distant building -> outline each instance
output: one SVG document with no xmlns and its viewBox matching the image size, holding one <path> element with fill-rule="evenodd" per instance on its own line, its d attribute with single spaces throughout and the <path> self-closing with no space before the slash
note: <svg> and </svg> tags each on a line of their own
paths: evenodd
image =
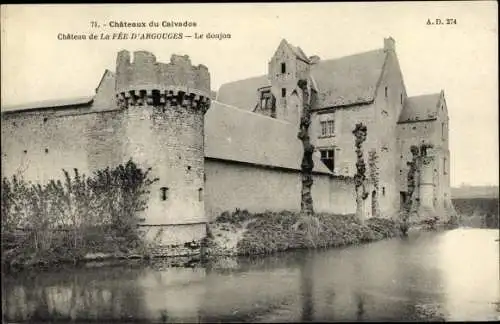
<svg viewBox="0 0 500 324">
<path fill-rule="evenodd" d="M 206 223 L 225 210 L 244 209 L 254 212 L 269 210 L 300 210 L 300 168 L 303 147 L 297 138 L 298 124 L 302 110 L 302 95 L 296 84 L 299 79 L 308 80 L 309 90 L 317 95 L 310 132 L 316 147 L 313 192 L 315 211 L 343 214 L 354 213 L 356 205 L 352 177 L 356 173 L 353 130 L 356 123 L 367 124 L 368 136 L 363 146 L 367 167 L 371 151 L 378 155 L 378 189 L 369 181 L 370 198 L 364 201 L 365 218 L 372 217 L 375 212 L 371 201 L 378 200 L 380 217 L 396 217 L 407 192 L 406 177 L 411 145 L 433 144 L 434 148 L 427 152 L 429 161 L 421 172 L 417 194 L 420 204 L 444 215 L 451 205 L 450 196 L 448 129 L 448 113 L 443 91 L 432 95 L 408 97 L 398 62 L 393 38 L 387 38 L 381 49 L 332 60 L 322 60 L 316 56 L 307 57 L 301 49 L 283 40 L 269 62 L 268 74 L 222 85 L 217 92 L 211 91 L 209 69 L 203 65 L 193 66 L 187 56 L 173 55 L 169 64 L 159 63 L 153 54 L 143 51 L 135 52 L 133 62 L 128 51 L 118 52 L 116 72 L 105 71 L 93 97 L 68 100 L 42 102 L 12 107 L 2 107 L 2 176 L 17 174 L 36 182 L 62 177 L 61 169 L 71 170 L 75 168 L 84 173 L 108 166 L 114 166 L 131 158 L 144 167 L 150 167 L 160 181 L 153 186 L 144 224 L 152 237 L 161 232 L 164 243 L 178 243 L 204 237 Z"/>
</svg>

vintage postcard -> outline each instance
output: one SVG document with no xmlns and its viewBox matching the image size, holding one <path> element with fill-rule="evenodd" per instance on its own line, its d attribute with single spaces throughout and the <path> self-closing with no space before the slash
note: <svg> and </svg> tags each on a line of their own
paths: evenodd
<svg viewBox="0 0 500 324">
<path fill-rule="evenodd" d="M 2 314 L 4 322 L 152 322 L 468 321 L 500 319 L 498 177 L 498 3 L 491 1 L 414 2 L 143 4 L 1 5 L 1 26 Z"/>
</svg>

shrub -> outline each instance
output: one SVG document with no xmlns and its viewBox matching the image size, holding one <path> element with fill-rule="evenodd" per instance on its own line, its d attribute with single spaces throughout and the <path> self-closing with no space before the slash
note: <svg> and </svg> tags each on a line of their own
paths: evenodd
<svg viewBox="0 0 500 324">
<path fill-rule="evenodd" d="M 265 214 L 255 214 L 243 237 L 237 244 L 238 255 L 268 254 L 293 249 L 332 247 L 361 243 L 393 237 L 399 234 L 398 224 L 391 219 L 377 218 L 371 218 L 363 225 L 352 215 L 335 215 L 323 213 L 314 215 L 312 220 L 306 219 L 299 213 L 284 211 L 279 213 L 269 212 Z"/>
<path fill-rule="evenodd" d="M 63 169 L 64 181 L 52 180 L 44 185 L 30 183 L 14 176 L 10 179 L 3 177 L 2 182 L 1 208 L 2 226 L 2 264 L 19 265 L 40 262 L 49 263 L 64 260 L 78 261 L 88 252 L 100 252 L 115 251 L 121 248 L 130 248 L 139 244 L 140 238 L 137 230 L 138 214 L 146 208 L 149 186 L 159 179 L 150 179 L 149 175 L 150 169 L 143 171 L 131 161 L 112 169 L 108 168 L 94 172 L 90 178 L 80 174 L 76 168 L 73 176 Z"/>
</svg>

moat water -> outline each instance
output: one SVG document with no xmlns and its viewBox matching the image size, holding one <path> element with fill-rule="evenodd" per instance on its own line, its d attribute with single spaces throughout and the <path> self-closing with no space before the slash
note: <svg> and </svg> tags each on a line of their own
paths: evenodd
<svg viewBox="0 0 500 324">
<path fill-rule="evenodd" d="M 100 322 L 227 322 L 367 321 L 486 320 L 500 320 L 499 249 L 499 230 L 483 229 L 457 229 L 448 231 L 412 233 L 405 239 L 398 238 L 357 246 L 336 249 L 284 253 L 276 256 L 230 260 L 209 266 L 193 268 L 168 268 L 159 261 L 152 263 L 129 263 L 110 266 L 63 269 L 35 273 L 27 272 L 3 277 L 2 294 L 2 312 L 6 322 L 70 320 L 79 320 Z"/>
</svg>

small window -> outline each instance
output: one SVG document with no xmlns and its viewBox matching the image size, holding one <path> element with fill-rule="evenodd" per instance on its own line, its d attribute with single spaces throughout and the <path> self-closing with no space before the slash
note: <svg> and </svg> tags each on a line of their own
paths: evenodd
<svg viewBox="0 0 500 324">
<path fill-rule="evenodd" d="M 282 97 L 286 97 L 286 88 L 282 88 L 281 91 L 281 95 Z"/>
<path fill-rule="evenodd" d="M 327 149 L 325 150 L 320 150 L 321 157 L 321 161 L 328 167 L 330 171 L 333 171 L 334 169 L 334 149 Z"/>
<path fill-rule="evenodd" d="M 281 72 L 282 74 L 286 73 L 286 64 L 285 63 L 281 63 Z"/>
<path fill-rule="evenodd" d="M 44 117 L 43 120 L 44 123 L 46 123 L 48 119 L 47 117 Z"/>
<path fill-rule="evenodd" d="M 204 189 L 200 188 L 198 190 L 198 197 L 200 202 L 203 201 L 203 190 Z"/>
<path fill-rule="evenodd" d="M 441 126 L 442 133 L 442 137 L 444 140 L 445 136 L 445 124 L 443 123 L 441 124 L 442 128 Z"/>
<path fill-rule="evenodd" d="M 265 90 L 260 92 L 260 105 L 261 109 L 266 109 L 270 108 L 272 101 L 273 97 L 270 90 Z"/>
<path fill-rule="evenodd" d="M 27 150 L 24 150 L 23 153 L 26 154 L 27 154 Z"/>
<path fill-rule="evenodd" d="M 161 199 L 162 201 L 166 201 L 168 197 L 168 192 L 169 188 L 167 187 L 161 187 L 160 189 L 161 195 Z"/>
<path fill-rule="evenodd" d="M 335 125 L 334 120 L 329 120 L 327 121 L 322 121 L 320 122 L 321 128 L 321 135 L 322 137 L 333 136 L 334 134 L 335 129 Z"/>
<path fill-rule="evenodd" d="M 45 148 L 45 153 L 47 154 L 49 152 L 48 148 Z"/>
<path fill-rule="evenodd" d="M 385 90 L 385 96 L 387 99 L 388 95 L 388 88 L 386 85 Z"/>
<path fill-rule="evenodd" d="M 385 187 L 382 187 L 382 195 L 385 196 Z"/>
<path fill-rule="evenodd" d="M 400 103 L 403 104 L 403 95 L 401 92 L 400 97 Z"/>
<path fill-rule="evenodd" d="M 190 171 L 191 170 L 191 166 L 187 166 L 187 171 Z"/>
<path fill-rule="evenodd" d="M 445 156 L 443 159 L 443 175 L 446 175 L 447 173 L 447 160 Z"/>
</svg>

